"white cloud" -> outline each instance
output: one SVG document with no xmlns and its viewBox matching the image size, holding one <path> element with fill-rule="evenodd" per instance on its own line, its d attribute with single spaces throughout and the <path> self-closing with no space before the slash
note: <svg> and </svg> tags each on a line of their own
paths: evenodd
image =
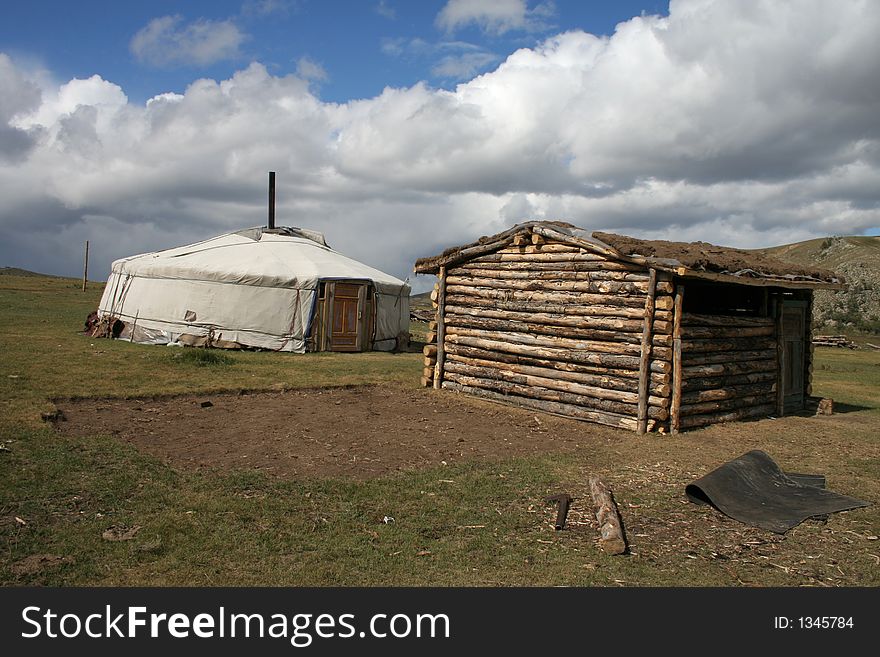
<svg viewBox="0 0 880 657">
<path fill-rule="evenodd" d="M 541 31 L 548 28 L 547 20 L 555 14 L 555 5 L 551 1 L 540 3 L 532 9 L 527 8 L 526 0 L 449 0 L 436 17 L 437 26 L 449 32 L 473 24 L 489 34 L 503 34 L 512 30 Z"/>
<path fill-rule="evenodd" d="M 277 14 L 288 15 L 290 12 L 294 3 L 290 0 L 246 0 L 242 6 L 241 13 L 245 16 L 263 17 Z"/>
<path fill-rule="evenodd" d="M 96 277 L 114 258 L 265 222 L 265 172 L 278 171 L 278 223 L 322 229 L 335 248 L 404 278 L 416 258 L 501 230 L 527 218 L 564 219 L 585 227 L 667 239 L 703 240 L 749 247 L 832 234 L 858 233 L 880 225 L 880 84 L 875 63 L 880 60 L 880 5 L 863 3 L 672 2 L 668 18 L 638 17 L 620 25 L 614 36 L 598 38 L 578 31 L 556 35 L 534 48 L 518 50 L 494 69 L 446 91 L 421 84 L 342 104 L 321 102 L 302 75 L 274 76 L 255 63 L 226 80 L 196 79 L 183 94 L 160 94 L 143 105 L 129 102 L 121 88 L 97 76 L 49 86 L 0 54 L 0 130 L 17 130 L 27 141 L 14 160 L 0 158 L 0 264 L 76 275 L 82 240 L 91 238 Z M 399 41 L 401 51 L 459 56 L 480 50 Z"/>
<path fill-rule="evenodd" d="M 478 45 L 461 41 L 446 41 L 430 42 L 420 38 L 385 38 L 381 44 L 382 51 L 388 56 L 411 58 L 438 58 L 431 69 L 431 74 L 438 78 L 457 81 L 466 80 L 500 60 L 499 56 Z"/>
<path fill-rule="evenodd" d="M 202 19 L 185 25 L 181 16 L 175 16 L 165 16 L 151 20 L 147 25 L 135 34 L 130 43 L 130 50 L 139 61 L 156 67 L 177 66 L 207 65 L 219 61 L 240 58 L 240 47 L 247 37 L 232 20 L 217 21 Z"/>
<path fill-rule="evenodd" d="M 396 9 L 389 4 L 388 0 L 379 0 L 378 4 L 375 7 L 375 11 L 380 15 L 390 20 L 394 20 L 396 17 Z"/>
<path fill-rule="evenodd" d="M 318 81 L 322 81 L 327 79 L 327 72 L 320 64 L 307 56 L 302 56 L 297 62 L 296 70 L 298 75 L 304 79 Z"/>
<path fill-rule="evenodd" d="M 7 55 L 0 53 L 0 161 L 16 161 L 27 154 L 34 144 L 35 135 L 24 127 L 15 124 L 16 117 L 33 111 L 39 108 L 42 98 L 40 87 L 27 78 L 16 67 Z"/>
<path fill-rule="evenodd" d="M 441 78 L 457 80 L 464 80 L 472 77 L 478 72 L 483 70 L 492 64 L 498 61 L 498 56 L 487 52 L 474 52 L 457 55 L 446 55 L 436 64 L 431 69 L 432 74 Z"/>
</svg>

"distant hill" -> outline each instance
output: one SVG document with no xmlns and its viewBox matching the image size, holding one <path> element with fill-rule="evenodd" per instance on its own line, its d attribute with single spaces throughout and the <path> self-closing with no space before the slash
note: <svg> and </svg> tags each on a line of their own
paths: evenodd
<svg viewBox="0 0 880 657">
<path fill-rule="evenodd" d="M 811 240 L 759 250 L 778 259 L 796 264 L 808 264 L 832 270 L 843 275 L 848 285 L 848 290 L 836 292 L 822 290 L 815 293 L 813 318 L 816 330 L 848 329 L 880 333 L 880 236 L 837 236 Z"/>
<path fill-rule="evenodd" d="M 0 267 L 0 276 L 4 275 L 24 277 L 50 277 L 49 275 L 13 267 Z"/>
</svg>

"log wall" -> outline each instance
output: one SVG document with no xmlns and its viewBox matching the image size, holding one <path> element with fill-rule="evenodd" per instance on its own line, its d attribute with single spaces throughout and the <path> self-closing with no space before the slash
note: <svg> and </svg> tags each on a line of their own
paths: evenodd
<svg viewBox="0 0 880 657">
<path fill-rule="evenodd" d="M 673 287 L 670 276 L 659 272 L 652 278 L 645 267 L 616 261 L 578 248 L 548 240 L 537 245 L 521 239 L 520 245 L 511 245 L 449 268 L 443 277 L 437 324 L 443 327 L 442 342 L 437 346 L 444 360 L 435 359 L 438 371 L 433 380 L 445 388 L 467 392 L 483 398 L 512 402 L 525 407 L 633 430 L 655 430 L 668 427 L 673 349 Z"/>
<path fill-rule="evenodd" d="M 776 413 L 778 360 L 776 323 L 774 317 L 740 317 L 684 313 L 681 318 L 681 390 L 678 425 L 682 429 L 703 426 L 720 422 L 772 415 Z"/>
</svg>

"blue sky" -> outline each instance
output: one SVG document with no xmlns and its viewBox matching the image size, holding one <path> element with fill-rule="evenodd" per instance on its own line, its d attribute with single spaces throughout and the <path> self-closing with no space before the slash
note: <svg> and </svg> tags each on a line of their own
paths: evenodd
<svg viewBox="0 0 880 657">
<path fill-rule="evenodd" d="M 189 1 L 153 0 L 149 2 L 35 0 L 5 4 L 0 29 L 0 49 L 17 58 L 49 69 L 60 79 L 87 78 L 96 73 L 122 87 L 133 102 L 142 102 L 165 91 L 181 93 L 197 77 L 224 79 L 252 60 L 261 61 L 275 76 L 297 72 L 298 63 L 304 58 L 322 68 L 327 77 L 316 81 L 321 99 L 338 102 L 375 96 L 386 86 L 405 87 L 423 80 L 436 87 L 451 87 L 468 76 L 433 71 L 444 57 L 479 53 L 476 73 L 490 69 L 518 48 L 531 47 L 550 34 L 575 28 L 601 35 L 612 34 L 617 24 L 641 13 L 666 14 L 669 4 L 658 0 L 602 2 L 559 0 L 549 3 L 529 29 L 510 29 L 500 32 L 485 31 L 475 22 L 461 24 L 450 31 L 435 21 L 446 3 L 442 0 L 342 0 L 199 0 Z M 201 21 L 209 24 L 230 23 L 242 39 L 234 53 L 211 62 L 154 63 L 140 59 L 132 52 L 132 39 L 152 21 L 164 17 L 178 17 L 177 30 Z"/>
<path fill-rule="evenodd" d="M 529 220 L 565 220 L 582 227 L 655 239 L 698 240 L 749 248 L 842 234 L 878 234 L 880 215 L 880 3 L 856 0 L 776 2 L 757 0 L 674 0 L 666 2 L 580 2 L 565 0 L 469 0 L 397 1 L 244 0 L 215 2 L 33 2 L 5 4 L 0 32 L 0 265 L 75 276 L 81 267 L 82 242 L 90 239 L 94 277 L 103 278 L 116 258 L 196 241 L 265 222 L 266 172 L 277 171 L 277 223 L 320 230 L 335 249 L 400 277 L 408 277 L 416 259 Z"/>
</svg>

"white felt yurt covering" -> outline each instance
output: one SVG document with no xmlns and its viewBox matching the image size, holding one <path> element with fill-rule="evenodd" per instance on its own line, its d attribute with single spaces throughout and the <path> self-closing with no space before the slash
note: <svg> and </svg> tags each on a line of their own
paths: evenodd
<svg viewBox="0 0 880 657">
<path fill-rule="evenodd" d="M 210 344 L 237 343 L 243 346 L 301 353 L 306 351 L 320 282 L 340 280 L 368 282 L 372 285 L 375 314 L 370 346 L 377 350 L 393 350 L 400 334 L 409 331 L 409 284 L 328 248 L 321 233 L 297 228 L 251 228 L 181 247 L 119 259 L 112 263 L 111 273 L 98 310 L 99 317 L 115 317 L 127 324 L 124 336 L 136 342 L 164 344 L 204 337 Z"/>
</svg>

